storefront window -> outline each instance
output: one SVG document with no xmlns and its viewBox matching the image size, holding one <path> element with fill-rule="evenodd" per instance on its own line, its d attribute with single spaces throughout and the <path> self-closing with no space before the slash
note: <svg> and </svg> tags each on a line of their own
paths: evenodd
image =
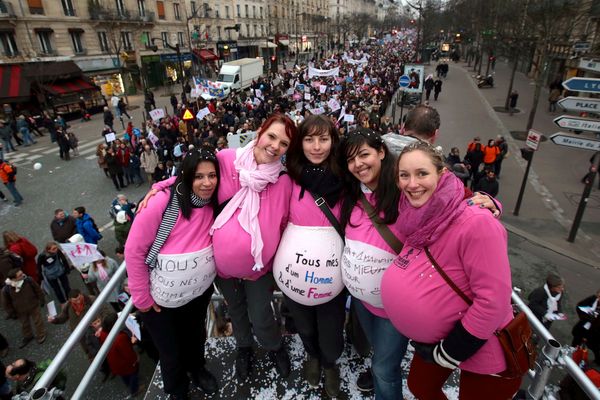
<svg viewBox="0 0 600 400">
<path fill-rule="evenodd" d="M 112 97 L 113 94 L 120 95 L 124 95 L 124 87 L 122 78 L 121 74 L 117 73 L 116 74 L 98 75 L 93 77 L 94 83 L 101 88 L 102 95 L 108 98 Z"/>
</svg>

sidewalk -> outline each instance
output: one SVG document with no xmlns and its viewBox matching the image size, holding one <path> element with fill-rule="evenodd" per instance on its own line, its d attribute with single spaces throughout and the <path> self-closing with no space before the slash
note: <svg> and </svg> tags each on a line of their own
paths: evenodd
<svg viewBox="0 0 600 400">
<path fill-rule="evenodd" d="M 580 180 L 588 170 L 589 160 L 593 152 L 556 145 L 548 140 L 542 143 L 533 160 L 522 206 L 518 218 L 512 214 L 517 198 L 526 163 L 521 157 L 519 149 L 526 146 L 521 138 L 512 137 L 509 131 L 524 131 L 533 102 L 534 82 L 522 73 L 517 72 L 513 86 L 519 93 L 517 108 L 521 111 L 513 115 L 492 111 L 492 107 L 503 106 L 507 94 L 511 67 L 508 63 L 499 61 L 496 66 L 495 81 L 496 87 L 491 89 L 475 89 L 480 97 L 489 104 L 488 110 L 509 143 L 510 155 L 503 165 L 501 185 L 505 183 L 506 172 L 510 172 L 511 183 L 508 191 L 505 186 L 501 191 L 504 207 L 503 222 L 515 233 L 577 260 L 600 268 L 600 193 L 596 181 L 585 211 L 575 242 L 570 244 L 566 239 L 570 230 L 584 187 Z M 553 119 L 567 112 L 548 113 L 548 89 L 543 87 L 534 122 L 533 128 L 543 133 L 547 137 L 562 130 L 553 123 Z M 472 78 L 477 75 L 463 63 L 451 65 L 453 70 L 460 70 Z M 595 138 L 595 134 L 584 132 L 581 137 Z"/>
</svg>

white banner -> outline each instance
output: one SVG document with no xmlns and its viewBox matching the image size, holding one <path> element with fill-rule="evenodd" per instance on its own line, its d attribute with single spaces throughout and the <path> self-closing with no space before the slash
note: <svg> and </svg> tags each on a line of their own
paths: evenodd
<svg viewBox="0 0 600 400">
<path fill-rule="evenodd" d="M 82 267 L 84 264 L 88 264 L 98 260 L 104 259 L 104 257 L 97 249 L 97 245 L 93 244 L 85 243 L 61 243 L 60 246 L 64 254 L 68 257 L 72 264 L 76 267 Z"/>
<path fill-rule="evenodd" d="M 157 108 L 155 109 L 150 111 L 149 113 L 151 117 L 154 122 L 159 121 L 160 119 L 165 117 L 165 110 L 161 108 Z"/>
<path fill-rule="evenodd" d="M 348 58 L 345 59 L 345 61 L 352 65 L 358 65 L 367 64 L 368 62 L 367 58 L 364 55 L 363 58 L 359 60 L 352 59 Z"/>
<path fill-rule="evenodd" d="M 210 110 L 206 107 L 204 108 L 199 110 L 196 116 L 197 119 L 200 120 L 204 119 L 206 116 L 210 114 Z"/>
<path fill-rule="evenodd" d="M 319 108 L 315 108 L 311 110 L 310 110 L 312 114 L 319 115 L 325 113 L 325 109 L 322 107 L 317 107 Z"/>
<path fill-rule="evenodd" d="M 324 94 L 325 93 L 327 89 L 327 85 L 321 85 L 320 84 L 319 89 L 320 94 Z"/>
<path fill-rule="evenodd" d="M 331 110 L 333 112 L 337 111 L 341 107 L 339 103 L 336 99 L 330 99 L 327 104 Z"/>
<path fill-rule="evenodd" d="M 311 78 L 315 76 L 338 76 L 340 68 L 338 67 L 332 69 L 326 70 L 317 69 L 312 67 L 309 67 L 308 73 L 308 77 Z"/>
</svg>

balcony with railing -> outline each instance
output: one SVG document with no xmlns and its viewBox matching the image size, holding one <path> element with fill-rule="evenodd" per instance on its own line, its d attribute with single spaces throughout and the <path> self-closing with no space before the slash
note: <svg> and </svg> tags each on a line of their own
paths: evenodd
<svg viewBox="0 0 600 400">
<path fill-rule="evenodd" d="M 142 12 L 138 10 L 133 11 L 128 9 L 120 8 L 110 8 L 91 0 L 88 4 L 89 15 L 91 20 L 100 21 L 114 22 L 116 21 L 136 23 L 154 23 L 155 19 L 155 12 L 147 11 Z"/>
</svg>

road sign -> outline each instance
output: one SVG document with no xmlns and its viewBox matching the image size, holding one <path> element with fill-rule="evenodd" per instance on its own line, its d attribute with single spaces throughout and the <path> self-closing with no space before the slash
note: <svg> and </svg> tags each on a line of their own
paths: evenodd
<svg viewBox="0 0 600 400">
<path fill-rule="evenodd" d="M 408 87 L 410 84 L 410 80 L 409 76 L 405 75 L 402 75 L 399 79 L 399 85 L 404 88 Z"/>
<path fill-rule="evenodd" d="M 596 140 L 587 138 L 575 137 L 562 132 L 558 132 L 550 136 L 550 138 L 555 144 L 565 146 L 595 151 L 600 151 L 600 140 Z"/>
<path fill-rule="evenodd" d="M 600 120 L 594 120 L 564 115 L 558 117 L 553 120 L 555 124 L 562 128 L 579 131 L 583 131 L 600 132 Z"/>
<path fill-rule="evenodd" d="M 402 90 L 406 93 L 423 93 L 423 85 L 425 77 L 424 74 L 424 65 L 406 65 L 404 70 L 410 81 L 408 87 L 403 87 Z"/>
<path fill-rule="evenodd" d="M 588 59 L 582 58 L 579 61 L 579 68 L 596 72 L 600 72 L 600 62 L 592 59 Z"/>
<path fill-rule="evenodd" d="M 600 93 L 600 79 L 593 78 L 579 77 L 572 77 L 562 83 L 563 87 L 568 90 L 581 92 L 596 93 Z"/>
<path fill-rule="evenodd" d="M 190 111 L 191 110 L 187 109 L 186 110 L 183 116 L 183 120 L 188 121 L 188 120 L 192 120 L 194 117 Z"/>
<path fill-rule="evenodd" d="M 562 99 L 557 102 L 563 108 L 567 110 L 582 112 L 600 112 L 600 99 L 580 97 L 575 97 L 571 96 Z"/>
<path fill-rule="evenodd" d="M 537 150 L 539 146 L 539 144 L 543 135 L 542 133 L 532 129 L 528 131 L 528 135 L 526 141 L 526 145 L 533 150 Z"/>
</svg>

